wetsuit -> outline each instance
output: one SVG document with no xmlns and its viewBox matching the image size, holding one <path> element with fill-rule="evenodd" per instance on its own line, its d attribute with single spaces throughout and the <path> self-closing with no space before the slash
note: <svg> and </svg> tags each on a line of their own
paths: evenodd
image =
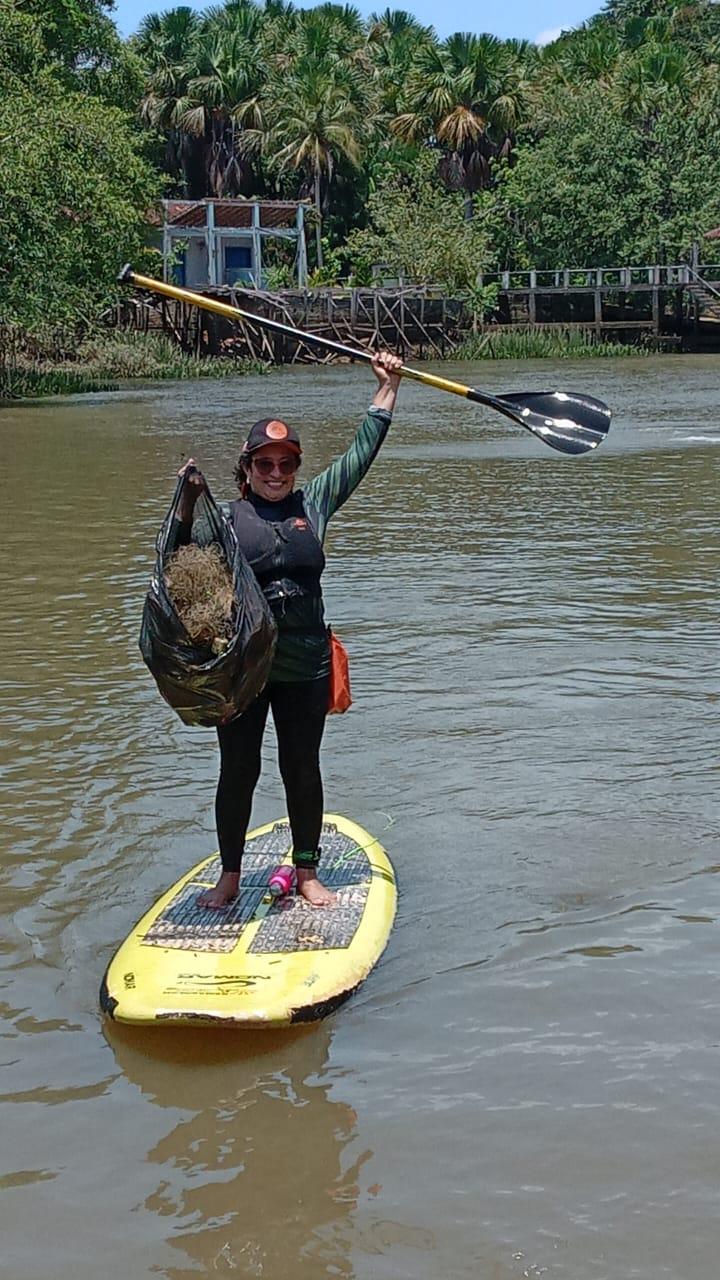
<svg viewBox="0 0 720 1280">
<path fill-rule="evenodd" d="M 387 433 L 392 414 L 371 406 L 347 452 L 300 490 L 295 490 L 279 503 L 266 502 L 254 493 L 230 504 L 230 514 L 240 545 L 259 581 L 278 625 L 278 642 L 268 684 L 245 714 L 218 729 L 221 763 L 216 800 L 216 819 L 223 870 L 239 871 L 254 791 L 260 772 L 262 739 L 268 712 L 271 708 L 277 736 L 279 766 L 285 790 L 293 843 L 293 860 L 296 866 L 313 867 L 319 862 L 323 799 L 319 752 L 326 716 L 329 688 L 329 645 L 320 584 L 325 559 L 322 547 L 328 521 L 352 493 L 367 472 Z"/>
</svg>

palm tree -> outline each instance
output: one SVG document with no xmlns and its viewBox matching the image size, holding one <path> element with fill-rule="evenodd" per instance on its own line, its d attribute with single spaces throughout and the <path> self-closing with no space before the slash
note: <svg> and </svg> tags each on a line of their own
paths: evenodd
<svg viewBox="0 0 720 1280">
<path fill-rule="evenodd" d="M 239 140 L 243 130 L 262 128 L 262 94 L 268 69 L 264 51 L 264 27 L 271 22 L 269 6 L 282 7 L 285 18 L 293 8 L 282 0 L 271 0 L 264 11 L 251 0 L 230 0 L 224 5 L 208 9 L 201 17 L 185 5 L 144 19 L 134 42 L 148 69 L 147 88 L 141 104 L 141 117 L 146 124 L 164 132 L 167 142 L 169 171 L 182 174 L 185 195 L 195 198 L 251 192 L 256 176 L 240 153 Z"/>
<path fill-rule="evenodd" d="M 166 141 L 166 167 L 171 174 L 181 176 L 185 196 L 204 195 L 203 142 L 187 134 L 180 122 L 186 105 L 188 86 L 188 65 L 191 61 L 201 25 L 198 15 L 185 5 L 143 18 L 132 44 L 145 64 L 147 75 L 145 91 L 140 104 L 140 117 L 144 124 L 164 134 Z"/>
<path fill-rule="evenodd" d="M 163 12 L 147 15 L 141 22 L 137 32 L 131 39 L 136 50 L 149 65 L 151 69 L 161 64 L 179 65 L 187 56 L 190 45 L 200 26 L 200 19 L 197 13 L 188 6 L 180 6 Z"/>
<path fill-rule="evenodd" d="M 389 120 L 399 113 L 398 99 L 422 44 L 438 43 L 433 29 L 422 25 L 417 19 L 405 10 L 392 10 L 388 8 L 382 13 L 372 13 L 368 19 L 367 30 L 368 49 L 381 94 L 381 111 Z"/>
<path fill-rule="evenodd" d="M 651 129 L 664 105 L 673 101 L 679 105 L 687 101 L 698 82 L 701 71 L 694 58 L 690 59 L 685 49 L 673 44 L 655 44 L 651 42 L 635 50 L 628 51 L 619 60 L 612 88 L 612 98 L 626 117 L 637 122 L 645 132 Z"/>
<path fill-rule="evenodd" d="M 340 64 L 352 67 L 362 66 L 369 69 L 364 26 L 358 10 L 350 5 L 342 5 L 326 2 L 314 8 L 298 12 L 291 47 L 286 50 L 288 65 L 295 67 L 304 66 L 324 66 L 330 71 L 340 68 Z"/>
<path fill-rule="evenodd" d="M 279 177 L 294 172 L 300 179 L 299 195 L 311 192 L 316 212 L 317 266 L 323 266 L 322 220 L 338 165 L 359 168 L 371 116 L 371 75 L 362 19 L 354 7 L 325 3 L 314 9 L 285 14 L 266 31 L 267 60 L 271 71 L 261 103 L 263 121 L 245 129 L 239 144 L 244 156 L 262 157 L 264 164 Z"/>
<path fill-rule="evenodd" d="M 285 19 L 295 14 L 296 10 L 295 6 L 291 0 L 265 0 L 264 5 L 264 12 L 266 16 L 271 19 Z"/>
<path fill-rule="evenodd" d="M 349 91 L 346 77 L 334 77 L 322 68 L 301 68 L 285 80 L 282 92 L 277 95 L 274 105 L 274 119 L 265 141 L 264 149 L 277 171 L 292 170 L 298 172 L 311 184 L 316 215 L 316 242 L 318 267 L 323 267 L 322 234 L 322 215 L 337 163 L 343 160 L 356 168 L 360 166 L 362 153 L 363 119 L 357 103 Z"/>
<path fill-rule="evenodd" d="M 267 75 L 267 67 L 259 49 L 263 19 L 262 12 L 254 5 L 234 0 L 224 8 L 208 11 L 197 42 L 187 84 L 187 94 L 180 119 L 183 128 L 192 135 L 205 140 L 207 151 L 207 182 L 209 192 L 217 196 L 234 195 L 253 186 L 254 177 L 239 144 L 243 130 L 263 128 L 262 95 Z"/>
<path fill-rule="evenodd" d="M 336 39 L 358 42 L 364 38 L 364 25 L 359 11 L 354 5 L 333 3 L 332 0 L 325 0 L 313 9 L 304 11 L 302 16 L 305 23 L 310 27 L 317 23 L 326 22 L 334 33 Z"/>
<path fill-rule="evenodd" d="M 422 45 L 409 75 L 403 101 L 405 108 L 393 120 L 392 127 L 398 136 L 409 141 L 422 139 L 439 147 L 443 154 L 440 171 L 447 186 L 466 191 L 466 217 L 473 216 L 473 193 L 491 184 L 491 161 L 510 157 L 517 127 L 525 115 L 529 86 L 522 62 L 506 44 L 492 36 L 457 33 L 440 45 Z"/>
<path fill-rule="evenodd" d="M 598 82 L 606 89 L 611 84 L 621 49 L 620 36 L 617 28 L 605 20 L 599 20 L 563 36 L 544 51 L 542 61 L 546 72 L 551 66 L 555 69 L 557 79 L 567 86 L 574 86 L 592 81 Z"/>
</svg>

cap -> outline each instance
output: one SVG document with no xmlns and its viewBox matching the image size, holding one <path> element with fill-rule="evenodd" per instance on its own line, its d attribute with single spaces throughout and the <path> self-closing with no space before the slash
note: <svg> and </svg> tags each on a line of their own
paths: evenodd
<svg viewBox="0 0 720 1280">
<path fill-rule="evenodd" d="M 251 428 L 242 450 L 242 454 L 247 456 L 263 446 L 273 444 L 282 444 L 287 446 L 299 456 L 302 452 L 299 436 L 295 430 L 283 421 L 275 418 L 268 418 L 256 422 Z"/>
</svg>

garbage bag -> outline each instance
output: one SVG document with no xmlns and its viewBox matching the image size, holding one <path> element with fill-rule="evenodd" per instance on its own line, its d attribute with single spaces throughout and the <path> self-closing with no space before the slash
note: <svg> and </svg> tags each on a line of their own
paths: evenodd
<svg viewBox="0 0 720 1280">
<path fill-rule="evenodd" d="M 165 571 L 168 560 L 178 547 L 178 526 L 175 516 L 187 478 L 179 478 L 170 508 L 157 537 L 155 571 L 144 604 L 139 643 L 142 655 L 163 697 L 186 725 L 214 726 L 230 721 L 245 711 L 266 684 L 273 658 L 278 630 L 258 582 L 238 544 L 234 529 L 208 491 L 202 491 L 195 505 L 190 540 L 202 548 L 215 544 L 232 574 L 234 597 L 231 622 L 232 633 L 223 652 L 216 654 L 192 641 L 176 609 L 166 584 Z"/>
</svg>

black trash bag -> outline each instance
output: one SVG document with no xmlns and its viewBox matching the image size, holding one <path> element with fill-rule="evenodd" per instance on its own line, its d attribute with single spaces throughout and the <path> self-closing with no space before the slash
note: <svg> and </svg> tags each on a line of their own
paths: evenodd
<svg viewBox="0 0 720 1280">
<path fill-rule="evenodd" d="M 258 581 L 238 545 L 234 529 L 208 491 L 201 492 L 194 507 L 191 541 L 202 547 L 214 544 L 220 549 L 233 577 L 235 602 L 232 615 L 232 635 L 224 651 L 216 656 L 207 648 L 194 645 L 176 611 L 165 582 L 165 565 L 178 546 L 175 516 L 186 479 L 179 478 L 172 504 L 156 540 L 157 559 L 151 585 L 145 600 L 139 642 L 142 655 L 156 682 L 160 692 L 185 724 L 208 727 L 226 723 L 244 712 L 263 688 L 269 676 L 277 638 L 277 628 Z"/>
</svg>

